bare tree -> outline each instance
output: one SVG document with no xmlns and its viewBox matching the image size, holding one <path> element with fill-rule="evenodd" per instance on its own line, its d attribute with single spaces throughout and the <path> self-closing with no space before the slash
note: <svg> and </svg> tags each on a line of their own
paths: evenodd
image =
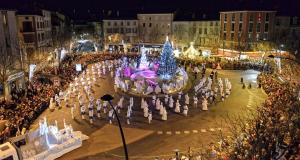
<svg viewBox="0 0 300 160">
<path fill-rule="evenodd" d="M 162 33 L 160 29 L 159 30 L 158 26 L 154 26 L 151 31 L 150 33 L 151 37 L 150 35 L 150 41 L 154 43 L 161 43 L 161 42 L 163 38 L 162 37 Z"/>
<path fill-rule="evenodd" d="M 14 55 L 7 51 L 7 50 L 4 46 L 0 46 L 0 78 L 0 82 L 4 88 L 4 99 L 8 93 L 6 88 L 8 84 L 7 84 L 8 82 L 7 81 L 12 70 L 14 70 L 15 66 L 15 60 Z"/>
</svg>

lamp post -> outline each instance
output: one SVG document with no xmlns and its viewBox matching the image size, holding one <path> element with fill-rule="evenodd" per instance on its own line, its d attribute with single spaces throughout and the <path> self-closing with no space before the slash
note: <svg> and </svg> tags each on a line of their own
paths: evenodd
<svg viewBox="0 0 300 160">
<path fill-rule="evenodd" d="M 103 96 L 102 95 L 101 100 L 106 101 L 108 101 L 110 105 L 113 110 L 113 111 L 116 116 L 119 128 L 121 135 L 123 146 L 125 155 L 125 159 L 127 160 L 129 159 L 128 156 L 127 148 L 125 139 L 122 127 L 117 113 L 111 102 L 113 99 L 113 97 L 111 95 L 107 94 Z"/>
</svg>

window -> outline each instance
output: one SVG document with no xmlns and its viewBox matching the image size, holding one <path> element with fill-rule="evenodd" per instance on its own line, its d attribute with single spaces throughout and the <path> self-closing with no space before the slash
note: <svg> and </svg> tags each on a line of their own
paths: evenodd
<svg viewBox="0 0 300 160">
<path fill-rule="evenodd" d="M 256 32 L 260 32 L 261 24 L 262 23 L 257 23 L 257 25 Z"/>
<path fill-rule="evenodd" d="M 269 20 L 269 13 L 266 13 L 265 18 L 266 20 L 264 21 L 268 22 Z"/>
<path fill-rule="evenodd" d="M 117 26 L 117 22 L 114 22 L 114 26 Z"/>
<path fill-rule="evenodd" d="M 112 33 L 112 28 L 108 28 L 107 31 L 107 33 Z"/>
<path fill-rule="evenodd" d="M 239 21 L 243 21 L 243 13 L 240 13 L 239 17 Z"/>
<path fill-rule="evenodd" d="M 269 28 L 269 24 L 267 23 L 265 23 L 265 26 L 264 31 L 267 32 L 268 32 Z"/>
<path fill-rule="evenodd" d="M 199 28 L 199 34 L 202 34 L 202 28 Z"/>
<path fill-rule="evenodd" d="M 147 26 L 145 25 L 147 24 L 143 23 L 143 27 Z"/>
<path fill-rule="evenodd" d="M 123 22 L 121 22 L 121 26 L 123 26 Z"/>
<path fill-rule="evenodd" d="M 127 22 L 127 26 L 130 26 L 130 22 Z"/>
<path fill-rule="evenodd" d="M 224 14 L 224 20 L 226 23 L 227 19 L 227 14 Z"/>
<path fill-rule="evenodd" d="M 223 27 L 225 33 L 226 31 L 226 29 L 227 23 L 226 24 L 225 22 Z"/>
<path fill-rule="evenodd" d="M 120 28 L 120 33 L 123 34 L 124 32 L 124 28 Z"/>
<path fill-rule="evenodd" d="M 249 32 L 252 32 L 253 30 L 253 23 L 249 23 Z"/>
<path fill-rule="evenodd" d="M 235 23 L 232 23 L 231 26 L 231 31 L 234 31 L 235 29 Z"/>
<path fill-rule="evenodd" d="M 33 32 L 32 22 L 25 21 L 24 23 L 23 21 L 23 32 Z"/>
<path fill-rule="evenodd" d="M 243 31 L 242 30 L 242 23 L 239 23 L 239 32 Z"/>
<path fill-rule="evenodd" d="M 253 22 L 253 16 L 254 15 L 250 14 L 250 22 Z"/>
<path fill-rule="evenodd" d="M 151 21 L 151 17 L 149 17 L 150 22 Z"/>
<path fill-rule="evenodd" d="M 234 40 L 234 33 L 231 33 L 231 38 L 230 36 L 231 40 Z"/>
<path fill-rule="evenodd" d="M 38 34 L 38 41 L 42 41 L 42 39 L 41 34 Z"/>
<path fill-rule="evenodd" d="M 25 44 L 26 43 L 33 43 L 34 42 L 34 38 L 33 34 L 24 34 L 23 36 Z"/>
<path fill-rule="evenodd" d="M 204 28 L 204 34 L 207 34 L 207 28 Z"/>
<path fill-rule="evenodd" d="M 210 26 L 213 26 L 213 22 L 210 22 Z"/>
<path fill-rule="evenodd" d="M 133 22 L 133 25 L 136 26 L 136 22 Z"/>
<path fill-rule="evenodd" d="M 223 34 L 223 39 L 226 39 L 226 33 Z"/>
<path fill-rule="evenodd" d="M 113 28 L 113 33 L 119 33 L 119 28 Z"/>
<path fill-rule="evenodd" d="M 231 16 L 233 23 L 235 20 L 235 14 L 232 14 L 232 18 Z"/>
<path fill-rule="evenodd" d="M 152 23 L 149 23 L 149 27 L 153 26 L 152 25 Z"/>
<path fill-rule="evenodd" d="M 112 24 L 109 22 L 107 22 L 107 25 L 110 26 Z"/>
</svg>

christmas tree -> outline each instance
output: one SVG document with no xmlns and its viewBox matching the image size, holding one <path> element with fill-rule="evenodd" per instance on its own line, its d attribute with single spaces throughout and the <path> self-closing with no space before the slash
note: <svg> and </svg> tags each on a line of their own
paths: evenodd
<svg viewBox="0 0 300 160">
<path fill-rule="evenodd" d="M 160 58 L 158 71 L 158 75 L 163 79 L 168 79 L 172 78 L 175 74 L 177 69 L 176 61 L 173 53 L 173 49 L 171 44 L 169 40 L 168 41 L 168 37 L 163 47 L 163 49 Z"/>
<path fill-rule="evenodd" d="M 143 46 L 141 49 L 141 56 L 138 63 L 138 68 L 141 69 L 147 69 L 148 67 L 148 63 L 146 55 L 146 50 Z"/>
</svg>

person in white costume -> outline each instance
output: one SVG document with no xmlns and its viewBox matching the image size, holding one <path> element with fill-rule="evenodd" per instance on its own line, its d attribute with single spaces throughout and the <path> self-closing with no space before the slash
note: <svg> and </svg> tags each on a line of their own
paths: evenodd
<svg viewBox="0 0 300 160">
<path fill-rule="evenodd" d="M 152 113 L 153 112 L 149 111 L 148 118 L 148 123 L 151 124 L 152 118 Z"/>
<path fill-rule="evenodd" d="M 160 102 L 159 98 L 157 98 L 156 103 L 156 110 L 160 110 Z"/>
<path fill-rule="evenodd" d="M 97 108 L 97 116 L 98 118 L 102 117 L 100 116 L 101 108 L 102 107 L 101 104 L 101 100 L 99 99 L 98 98 L 96 102 Z"/>
<path fill-rule="evenodd" d="M 163 107 L 162 120 L 165 121 L 167 120 L 167 112 L 165 107 Z"/>
<path fill-rule="evenodd" d="M 148 106 L 145 106 L 143 112 L 144 110 L 144 117 L 148 117 L 148 110 L 149 112 Z"/>
<path fill-rule="evenodd" d="M 112 118 L 114 113 L 112 112 L 114 112 L 112 108 L 110 111 L 109 109 L 108 115 L 109 119 L 109 123 L 112 124 Z"/>
<path fill-rule="evenodd" d="M 162 101 L 160 104 L 160 109 L 159 114 L 162 115 L 163 113 L 164 107 Z"/>
<path fill-rule="evenodd" d="M 176 113 L 180 113 L 180 104 L 178 98 L 176 102 L 175 111 Z"/>
<path fill-rule="evenodd" d="M 126 115 L 127 121 L 128 126 L 130 123 L 131 112 L 130 107 L 127 111 L 127 117 Z"/>
<path fill-rule="evenodd" d="M 158 84 L 155 88 L 155 93 L 157 94 L 161 93 L 161 89 L 159 85 Z"/>
<path fill-rule="evenodd" d="M 194 102 L 194 107 L 197 108 L 198 103 L 198 99 L 196 95 L 195 94 L 193 98 Z"/>
<path fill-rule="evenodd" d="M 130 105 L 132 108 L 134 104 L 133 97 L 130 97 Z"/>
<path fill-rule="evenodd" d="M 141 108 L 142 110 L 145 106 L 144 102 L 145 103 L 144 98 L 143 97 L 141 100 Z"/>
<path fill-rule="evenodd" d="M 85 116 L 85 106 L 83 105 L 80 106 L 81 110 L 81 115 L 82 119 L 85 119 L 84 114 Z"/>
<path fill-rule="evenodd" d="M 202 104 L 202 110 L 207 111 L 209 109 L 207 107 L 208 103 L 206 98 L 204 98 Z"/>
<path fill-rule="evenodd" d="M 189 95 L 187 94 L 185 94 L 185 104 L 188 105 L 189 105 Z"/>
<path fill-rule="evenodd" d="M 169 101 L 169 108 L 173 108 L 174 104 L 174 100 L 173 100 L 172 96 L 170 96 Z"/>
<path fill-rule="evenodd" d="M 184 105 L 183 109 L 183 113 L 186 117 L 188 113 L 188 106 L 186 105 Z"/>
<path fill-rule="evenodd" d="M 108 102 L 106 101 L 104 101 L 103 104 L 103 112 L 106 114 Z"/>
</svg>

